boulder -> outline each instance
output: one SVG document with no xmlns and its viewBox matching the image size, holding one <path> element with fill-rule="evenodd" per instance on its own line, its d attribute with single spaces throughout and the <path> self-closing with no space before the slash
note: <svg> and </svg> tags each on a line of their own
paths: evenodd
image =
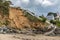
<svg viewBox="0 0 60 40">
<path fill-rule="evenodd" d="M 55 35 L 59 35 L 60 37 L 60 28 L 56 28 L 55 32 L 54 30 Z"/>
</svg>

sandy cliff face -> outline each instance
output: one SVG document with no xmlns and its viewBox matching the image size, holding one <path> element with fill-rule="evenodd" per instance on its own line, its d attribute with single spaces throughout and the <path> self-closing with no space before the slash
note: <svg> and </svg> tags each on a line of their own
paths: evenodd
<svg viewBox="0 0 60 40">
<path fill-rule="evenodd" d="M 23 11 L 19 9 L 15 8 L 10 8 L 9 17 L 11 21 L 11 25 L 12 27 L 21 28 L 26 26 L 30 27 L 30 23 L 28 19 L 23 15 Z M 13 26 L 13 24 L 14 24 L 14 25 Z"/>
<path fill-rule="evenodd" d="M 45 24 L 38 21 L 39 22 L 31 22 L 28 18 L 24 16 L 24 13 L 21 9 L 13 8 L 8 9 L 10 10 L 9 13 L 9 19 L 11 23 L 10 22 L 10 26 L 16 28 L 20 28 L 18 29 L 29 27 L 29 28 L 32 27 L 43 27 L 44 29 Z"/>
</svg>

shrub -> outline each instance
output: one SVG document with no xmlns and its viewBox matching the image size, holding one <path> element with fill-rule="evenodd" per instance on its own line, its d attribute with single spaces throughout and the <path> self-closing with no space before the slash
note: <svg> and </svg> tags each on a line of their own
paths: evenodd
<svg viewBox="0 0 60 40">
<path fill-rule="evenodd" d="M 56 24 L 59 28 L 60 26 L 60 21 L 56 21 Z"/>
<path fill-rule="evenodd" d="M 43 16 L 39 16 L 42 20 L 40 21 L 45 22 L 46 22 L 47 19 Z"/>
<path fill-rule="evenodd" d="M 41 18 L 43 19 L 42 22 L 46 22 L 46 18 Z"/>
<path fill-rule="evenodd" d="M 40 20 L 36 17 L 27 12 L 26 13 L 25 11 L 24 16 L 27 17 L 30 21 L 35 22 L 39 21 Z"/>
<path fill-rule="evenodd" d="M 52 20 L 49 21 L 51 22 L 49 23 L 56 24 L 56 21 Z"/>
<path fill-rule="evenodd" d="M 55 20 L 51 20 L 50 23 L 54 24 L 59 27 L 60 27 L 60 21 L 57 20 L 53 21 Z"/>
<path fill-rule="evenodd" d="M 4 23 L 2 24 L 7 26 L 10 22 L 7 20 L 3 20 L 6 22 L 2 22 Z"/>
</svg>

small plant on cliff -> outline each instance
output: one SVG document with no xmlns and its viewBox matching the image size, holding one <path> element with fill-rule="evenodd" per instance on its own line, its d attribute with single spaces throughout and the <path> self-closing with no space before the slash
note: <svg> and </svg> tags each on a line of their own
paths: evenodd
<svg viewBox="0 0 60 40">
<path fill-rule="evenodd" d="M 7 20 L 6 19 L 4 23 L 3 21 L 3 25 L 7 25 L 5 26 L 9 25 L 10 22 Z"/>
</svg>

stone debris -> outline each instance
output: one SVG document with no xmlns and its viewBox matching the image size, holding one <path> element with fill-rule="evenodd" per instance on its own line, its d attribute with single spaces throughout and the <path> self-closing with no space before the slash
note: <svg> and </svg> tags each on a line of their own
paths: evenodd
<svg viewBox="0 0 60 40">
<path fill-rule="evenodd" d="M 27 29 L 20 30 L 12 28 L 6 26 L 2 26 L 1 28 L 0 26 L 0 34 L 3 34 L 10 33 L 8 34 L 12 33 L 25 34 L 30 35 L 41 34 L 45 33 L 43 31 L 39 30 Z M 60 36 L 60 28 L 56 28 L 56 30 L 55 28 L 53 32 L 49 31 L 50 32 L 45 32 L 46 36 Z M 53 29 L 53 28 L 52 27 L 52 29 Z"/>
</svg>

